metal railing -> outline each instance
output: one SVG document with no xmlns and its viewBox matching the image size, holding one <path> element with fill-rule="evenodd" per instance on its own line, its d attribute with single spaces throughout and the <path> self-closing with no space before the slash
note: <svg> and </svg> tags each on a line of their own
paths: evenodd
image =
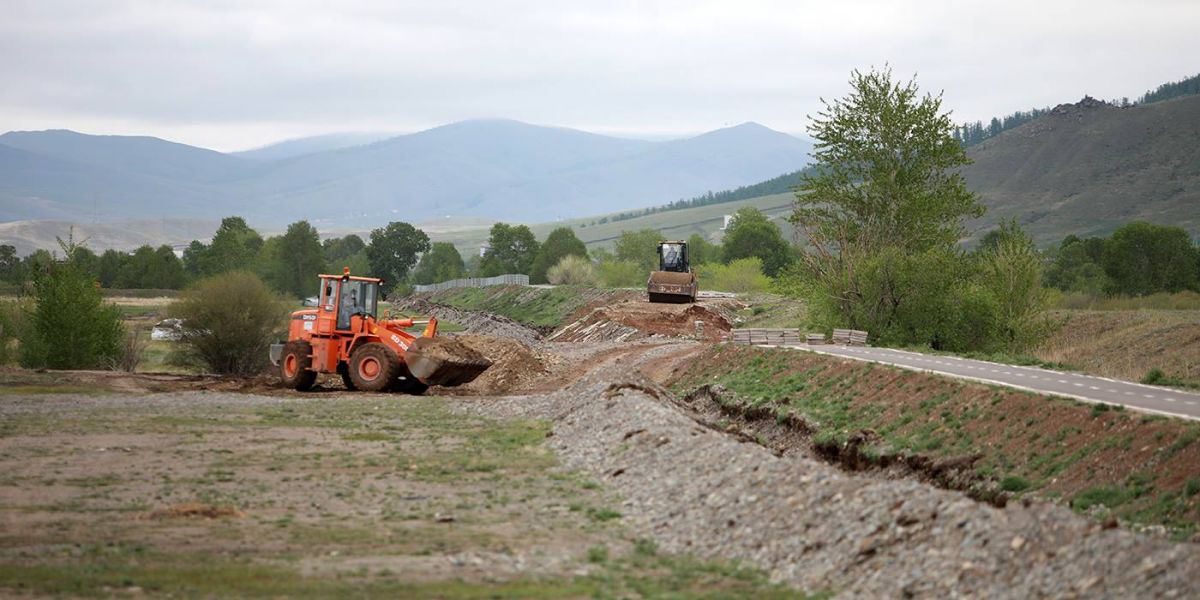
<svg viewBox="0 0 1200 600">
<path fill-rule="evenodd" d="M 465 287 L 482 287 L 498 285 L 514 285 L 529 286 L 529 275 L 519 274 L 506 274 L 487 278 L 474 278 L 456 279 L 434 284 L 413 286 L 416 292 L 433 292 L 447 289 Z"/>
</svg>

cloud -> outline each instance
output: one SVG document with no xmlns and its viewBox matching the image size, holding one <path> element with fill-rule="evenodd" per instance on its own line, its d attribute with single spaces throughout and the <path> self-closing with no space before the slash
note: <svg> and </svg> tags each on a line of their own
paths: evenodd
<svg viewBox="0 0 1200 600">
<path fill-rule="evenodd" d="M 1193 74 L 1194 23 L 1200 22 L 1200 6 L 1193 2 L 1014 2 L 1001 5 L 955 2 L 639 2 L 571 3 L 535 0 L 500 2 L 287 1 L 63 2 L 16 1 L 0 24 L 0 130 L 69 127 L 100 133 L 142 133 L 223 149 L 246 148 L 284 137 L 343 130 L 409 131 L 466 118 L 503 117 L 610 132 L 653 134 L 696 132 L 752 119 L 785 131 L 801 132 L 820 98 L 843 95 L 849 70 L 889 62 L 901 76 L 916 72 L 922 89 L 945 92 L 946 103 L 960 119 L 982 119 L 1020 109 L 1072 101 L 1086 93 L 1103 97 L 1134 96 L 1162 82 Z"/>
</svg>

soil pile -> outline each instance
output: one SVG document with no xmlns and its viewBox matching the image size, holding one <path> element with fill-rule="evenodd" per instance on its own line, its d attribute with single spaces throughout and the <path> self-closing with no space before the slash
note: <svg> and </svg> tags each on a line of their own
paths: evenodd
<svg viewBox="0 0 1200 600">
<path fill-rule="evenodd" d="M 621 341 L 651 336 L 677 337 L 718 341 L 732 328 L 733 322 L 721 303 L 672 304 L 654 303 L 641 299 L 595 308 L 582 317 L 552 333 L 546 340 L 551 341 Z"/>
<path fill-rule="evenodd" d="M 449 388 L 437 388 L 430 394 L 447 395 L 491 395 L 508 393 L 527 387 L 545 377 L 549 372 L 549 366 L 554 362 L 552 358 L 537 352 L 516 340 L 476 335 L 454 335 L 452 339 L 462 346 L 492 362 L 492 366 L 473 381 L 465 385 Z"/>
</svg>

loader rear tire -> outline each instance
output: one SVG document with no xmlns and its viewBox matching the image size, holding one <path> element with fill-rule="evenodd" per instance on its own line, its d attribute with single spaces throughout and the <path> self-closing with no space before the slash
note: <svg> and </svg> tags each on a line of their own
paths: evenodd
<svg viewBox="0 0 1200 600">
<path fill-rule="evenodd" d="M 394 352 L 382 343 L 375 342 L 363 345 L 354 350 L 349 361 L 349 376 L 355 388 L 362 391 L 373 392 L 380 392 L 387 391 L 395 381 L 399 373 L 399 361 Z"/>
<path fill-rule="evenodd" d="M 300 391 L 306 391 L 312 388 L 317 378 L 317 373 L 311 369 L 312 348 L 308 342 L 298 341 L 286 343 L 280 358 L 280 376 L 284 386 Z"/>
</svg>

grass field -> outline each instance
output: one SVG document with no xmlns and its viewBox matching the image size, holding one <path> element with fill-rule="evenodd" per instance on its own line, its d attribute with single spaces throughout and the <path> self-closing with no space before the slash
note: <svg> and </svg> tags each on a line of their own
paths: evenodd
<svg viewBox="0 0 1200 600">
<path fill-rule="evenodd" d="M 0 570 L 0 596 L 122 597 L 142 594 L 176 597 L 310 597 L 323 598 L 796 597 L 796 592 L 770 585 L 761 571 L 663 553 L 624 524 L 620 501 L 589 478 L 563 468 L 543 444 L 549 426 L 541 421 L 488 419 L 466 414 L 444 399 L 369 395 L 265 396 L 191 392 L 137 396 L 117 393 L 78 395 L 76 388 L 51 388 L 6 395 L 0 426 Z"/>
</svg>

